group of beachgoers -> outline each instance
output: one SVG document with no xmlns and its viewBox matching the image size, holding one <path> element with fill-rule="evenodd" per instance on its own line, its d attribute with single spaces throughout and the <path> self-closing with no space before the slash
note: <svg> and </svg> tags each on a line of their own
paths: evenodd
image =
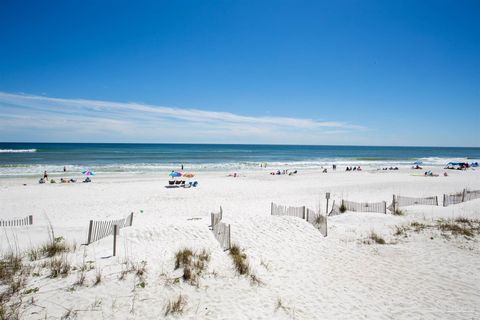
<svg viewBox="0 0 480 320">
<path fill-rule="evenodd" d="M 356 166 L 350 167 L 347 166 L 345 171 L 362 171 L 361 167 L 360 166 L 354 167 Z"/>
<path fill-rule="evenodd" d="M 397 167 L 386 167 L 382 168 L 382 170 L 399 170 L 399 168 Z M 379 168 L 378 170 L 380 170 Z"/>
<path fill-rule="evenodd" d="M 270 172 L 270 175 L 290 175 L 288 176 L 294 175 L 298 173 L 298 171 L 296 170 L 289 172 L 289 170 L 287 169 L 285 170 L 281 170 L 283 171 L 278 170 L 276 171 Z"/>
<path fill-rule="evenodd" d="M 193 178 L 195 174 L 191 173 L 185 173 L 183 172 L 184 168 L 184 164 L 180 164 L 180 172 L 173 170 L 171 171 L 169 175 L 172 179 L 168 180 L 168 185 L 164 186 L 167 188 L 178 188 L 180 187 L 185 188 L 189 188 L 193 187 L 194 188 L 198 186 L 198 181 L 188 181 L 180 179 L 176 179 L 180 177 L 189 178 Z"/>
<path fill-rule="evenodd" d="M 44 184 L 48 182 L 53 184 L 58 182 L 54 179 L 53 178 L 49 180 L 47 171 L 44 171 L 43 175 L 44 176 L 40 178 L 38 182 L 40 184 Z M 59 179 L 60 183 L 76 183 L 77 181 L 78 180 L 71 178 L 64 179 L 63 177 Z M 90 183 L 91 181 L 92 180 L 88 177 L 87 177 L 81 182 L 86 183 Z M 66 172 L 66 167 L 64 167 L 63 171 Z"/>
</svg>

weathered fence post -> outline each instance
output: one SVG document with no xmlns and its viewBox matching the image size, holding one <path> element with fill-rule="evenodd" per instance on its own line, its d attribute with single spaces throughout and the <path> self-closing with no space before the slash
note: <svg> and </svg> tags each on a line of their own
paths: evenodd
<svg viewBox="0 0 480 320">
<path fill-rule="evenodd" d="M 328 208 L 330 196 L 330 192 L 327 192 L 326 195 L 326 213 L 328 213 Z"/>
<path fill-rule="evenodd" d="M 440 205 L 438 203 L 438 196 L 435 196 L 436 204 L 436 206 Z"/>
<path fill-rule="evenodd" d="M 324 236 L 326 237 L 328 233 L 328 223 L 327 214 L 325 217 L 325 234 Z"/>
<path fill-rule="evenodd" d="M 388 213 L 386 211 L 386 201 L 383 201 L 383 204 L 384 214 Z"/>
<path fill-rule="evenodd" d="M 396 197 L 394 193 L 392 203 L 393 211 L 395 214 L 396 208 Z"/>
<path fill-rule="evenodd" d="M 132 226 L 133 222 L 133 218 L 134 214 L 135 213 L 131 212 L 130 217 L 130 226 Z"/>
<path fill-rule="evenodd" d="M 446 194 L 443 194 L 443 207 L 446 207 L 447 206 L 446 201 Z"/>
<path fill-rule="evenodd" d="M 228 228 L 228 251 L 231 247 L 231 226 L 229 223 Z"/>
<path fill-rule="evenodd" d="M 29 217 L 29 225 L 32 225 L 33 223 L 33 216 L 31 215 L 29 215 L 28 219 Z"/>
<path fill-rule="evenodd" d="M 113 227 L 113 256 L 116 256 L 116 241 L 118 229 L 118 225 L 116 223 Z"/>
<path fill-rule="evenodd" d="M 466 201 L 465 200 L 466 189 L 463 189 L 462 198 L 462 202 Z"/>
<path fill-rule="evenodd" d="M 307 218 L 306 217 L 306 208 L 307 207 L 303 206 L 303 219 Z"/>
<path fill-rule="evenodd" d="M 273 202 L 271 202 L 271 215 L 273 215 Z"/>
<path fill-rule="evenodd" d="M 90 244 L 91 242 L 92 232 L 93 224 L 93 220 L 90 220 L 89 225 L 88 237 L 87 244 Z"/>
</svg>

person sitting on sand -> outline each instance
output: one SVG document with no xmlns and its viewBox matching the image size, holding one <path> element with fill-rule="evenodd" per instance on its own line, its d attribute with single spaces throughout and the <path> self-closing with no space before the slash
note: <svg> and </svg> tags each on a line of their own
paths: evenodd
<svg viewBox="0 0 480 320">
<path fill-rule="evenodd" d="M 76 180 L 72 178 L 69 180 L 69 182 L 74 183 L 76 182 Z"/>
<path fill-rule="evenodd" d="M 56 183 L 56 182 L 53 178 L 52 180 L 51 178 L 50 183 Z"/>
<path fill-rule="evenodd" d="M 44 184 L 45 183 L 45 179 L 44 178 L 40 178 L 39 180 L 39 184 Z"/>
<path fill-rule="evenodd" d="M 85 177 L 87 178 L 83 181 L 83 183 L 87 183 L 91 182 L 91 179 L 89 177 Z"/>
<path fill-rule="evenodd" d="M 323 173 L 327 173 L 327 169 L 326 168 L 321 172 Z"/>
<path fill-rule="evenodd" d="M 60 180 L 61 183 L 67 183 L 68 181 L 66 179 L 62 178 Z"/>
<path fill-rule="evenodd" d="M 443 175 L 446 177 L 448 176 L 448 173 L 446 172 L 445 171 Z"/>
</svg>

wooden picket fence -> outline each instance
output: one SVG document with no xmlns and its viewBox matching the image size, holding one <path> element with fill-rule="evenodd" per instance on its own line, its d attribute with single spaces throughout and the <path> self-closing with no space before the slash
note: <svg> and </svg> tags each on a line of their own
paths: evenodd
<svg viewBox="0 0 480 320">
<path fill-rule="evenodd" d="M 327 236 L 327 229 L 328 231 L 327 224 L 327 216 L 320 213 L 317 213 L 313 210 L 307 208 L 306 211 L 306 216 L 305 220 L 310 223 L 319 230 L 321 234 L 325 237 Z"/>
<path fill-rule="evenodd" d="M 220 207 L 220 211 L 216 213 L 211 213 L 211 223 L 210 227 L 213 231 L 213 227 L 221 221 L 223 216 L 223 212 L 222 207 Z"/>
<path fill-rule="evenodd" d="M 290 207 L 274 204 L 276 203 L 271 203 L 271 215 L 280 216 L 282 215 L 291 216 L 306 220 L 308 222 L 318 229 L 323 236 L 327 236 L 327 217 L 308 208 L 304 206 L 298 207 Z"/>
<path fill-rule="evenodd" d="M 340 205 L 336 204 L 334 200 L 331 211 L 327 215 L 332 216 L 341 214 L 347 211 L 360 212 L 373 212 L 386 213 L 387 206 L 385 201 L 378 202 L 374 203 L 362 202 L 356 202 L 344 200 L 341 200 Z M 344 208 L 344 212 L 340 209 L 343 207 Z"/>
<path fill-rule="evenodd" d="M 411 206 L 416 205 L 429 205 L 438 206 L 438 197 L 436 196 L 422 197 L 409 197 L 397 195 L 393 195 L 393 199 L 392 202 L 387 209 L 393 212 L 397 209 L 401 207 Z"/>
<path fill-rule="evenodd" d="M 220 245 L 224 250 L 229 250 L 231 247 L 231 237 L 230 224 L 226 224 L 221 221 L 223 217 L 223 211 L 220 206 L 220 211 L 216 213 L 211 213 L 211 226 L 210 226 L 215 238 L 216 238 Z"/>
<path fill-rule="evenodd" d="M 122 228 L 132 226 L 133 222 L 133 211 L 126 218 L 114 220 L 98 221 L 90 220 L 89 225 L 88 237 L 87 241 L 87 245 L 113 234 L 114 226 L 117 226 L 118 231 Z"/>
<path fill-rule="evenodd" d="M 282 205 L 278 205 L 272 202 L 271 205 L 271 215 L 284 215 L 297 217 L 303 219 L 305 219 L 306 212 L 306 208 L 305 206 L 297 207 L 289 207 Z"/>
<path fill-rule="evenodd" d="M 23 226 L 32 225 L 33 223 L 33 216 L 31 215 L 28 216 L 23 218 L 17 218 L 6 220 L 0 220 L 0 227 L 10 227 Z"/>
<path fill-rule="evenodd" d="M 443 197 L 443 206 L 446 207 L 450 205 L 457 204 L 464 202 L 469 201 L 480 198 L 480 190 L 471 190 L 465 189 L 462 191 L 457 193 L 451 194 L 444 194 Z"/>
</svg>

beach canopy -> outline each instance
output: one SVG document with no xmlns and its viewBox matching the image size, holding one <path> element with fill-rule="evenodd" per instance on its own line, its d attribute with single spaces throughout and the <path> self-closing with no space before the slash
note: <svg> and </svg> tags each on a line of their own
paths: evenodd
<svg viewBox="0 0 480 320">
<path fill-rule="evenodd" d="M 169 175 L 169 176 L 174 177 L 181 177 L 182 175 L 181 173 L 176 171 L 172 171 Z"/>
<path fill-rule="evenodd" d="M 467 163 L 463 162 L 450 162 L 446 165 L 449 166 L 464 166 L 468 165 Z"/>
<path fill-rule="evenodd" d="M 412 164 L 417 165 L 421 165 L 424 163 L 421 161 L 416 161 Z"/>
<path fill-rule="evenodd" d="M 86 170 L 81 173 L 84 175 L 89 176 L 93 176 L 96 174 L 92 171 L 90 170 Z"/>
<path fill-rule="evenodd" d="M 189 178 L 193 178 L 194 176 L 194 174 L 192 173 L 185 173 L 184 172 L 183 177 Z"/>
</svg>

